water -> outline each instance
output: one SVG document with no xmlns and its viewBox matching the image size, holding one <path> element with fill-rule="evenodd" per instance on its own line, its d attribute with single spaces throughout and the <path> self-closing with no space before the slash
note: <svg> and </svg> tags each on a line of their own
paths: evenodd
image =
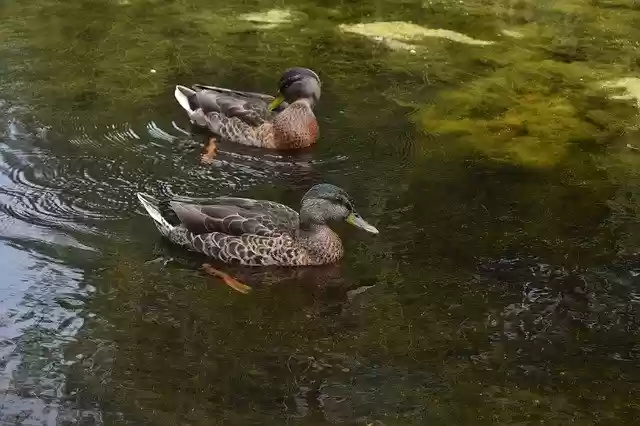
<svg viewBox="0 0 640 426">
<path fill-rule="evenodd" d="M 273 9 L 273 3 L 129 0 L 65 2 L 38 0 L 24 4 L 2 3 L 0 88 L 0 425 L 186 424 L 413 425 L 631 424 L 640 414 L 636 396 L 640 387 L 640 263 L 637 256 L 639 195 L 637 111 L 633 101 L 607 99 L 625 93 L 603 90 L 601 83 L 639 75 L 640 12 L 633 1 L 490 2 L 470 1 L 293 2 L 262 18 L 243 15 Z M 138 205 L 135 192 L 200 197 L 231 194 L 279 200 L 295 207 L 311 184 L 331 182 L 351 192 L 362 215 L 382 231 L 378 237 L 337 225 L 347 250 L 340 265 L 302 270 L 226 268 L 255 289 L 249 296 L 238 294 L 200 270 L 201 259 L 164 243 Z M 203 137 L 189 134 L 187 120 L 172 96 L 174 84 L 206 83 L 254 91 L 273 91 L 279 71 L 296 64 L 316 69 L 325 83 L 317 112 L 322 136 L 317 147 L 291 156 L 225 145 L 212 167 L 196 163 Z M 494 44 L 464 44 L 461 37 L 408 39 L 415 26 L 456 31 Z M 341 24 L 392 22 L 371 38 L 340 32 Z"/>
</svg>

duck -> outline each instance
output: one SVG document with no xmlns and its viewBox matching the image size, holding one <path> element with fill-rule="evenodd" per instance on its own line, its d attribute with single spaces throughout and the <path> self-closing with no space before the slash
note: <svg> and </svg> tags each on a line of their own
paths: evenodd
<svg viewBox="0 0 640 426">
<path fill-rule="evenodd" d="M 216 156 L 218 139 L 255 147 L 277 150 L 293 150 L 305 148 L 315 144 L 320 133 L 314 110 L 321 96 L 321 81 L 317 73 L 310 69 L 301 67 L 293 67 L 285 71 L 279 79 L 277 96 L 271 96 L 266 94 L 240 91 L 212 86 L 197 84 L 190 88 L 180 85 L 176 86 L 174 96 L 193 124 L 212 133 L 201 157 L 202 163 L 211 163 Z"/>
<path fill-rule="evenodd" d="M 136 193 L 139 201 L 156 226 L 161 235 L 173 243 L 190 251 L 197 252 L 224 263 L 251 266 L 277 266 L 292 267 L 325 265 L 337 262 L 344 256 L 343 244 L 337 233 L 330 228 L 329 223 L 343 221 L 372 234 L 379 234 L 378 229 L 369 223 L 356 212 L 353 200 L 346 191 L 334 185 L 323 183 L 311 187 L 302 198 L 299 212 L 285 205 L 273 201 L 223 196 L 211 199 L 192 202 L 175 198 L 160 200 L 146 193 Z"/>
</svg>

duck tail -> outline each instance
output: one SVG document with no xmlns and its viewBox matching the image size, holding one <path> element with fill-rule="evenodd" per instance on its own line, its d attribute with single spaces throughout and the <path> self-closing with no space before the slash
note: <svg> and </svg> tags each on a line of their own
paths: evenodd
<svg viewBox="0 0 640 426">
<path fill-rule="evenodd" d="M 191 121 L 199 126 L 203 127 L 207 127 L 207 118 L 205 112 L 200 108 L 192 109 L 190 100 L 194 99 L 196 95 L 196 91 L 181 85 L 177 85 L 174 94 L 175 98 L 187 113 Z"/>
<path fill-rule="evenodd" d="M 159 208 L 159 201 L 153 197 L 145 193 L 136 193 L 137 196 L 141 204 L 149 215 L 153 220 L 155 224 L 159 231 L 163 236 L 168 237 L 169 234 L 174 228 L 163 216 Z"/>
<path fill-rule="evenodd" d="M 181 85 L 176 85 L 174 93 L 175 98 L 178 102 L 189 115 L 190 116 L 195 112 L 192 108 L 190 102 L 190 98 L 194 97 L 196 93 L 195 91 L 191 89 Z"/>
</svg>

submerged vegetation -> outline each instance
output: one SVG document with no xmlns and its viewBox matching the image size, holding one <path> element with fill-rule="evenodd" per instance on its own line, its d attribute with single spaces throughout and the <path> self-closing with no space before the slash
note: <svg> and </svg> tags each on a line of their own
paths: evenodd
<svg viewBox="0 0 640 426">
<path fill-rule="evenodd" d="M 598 150 L 615 141 L 638 124 L 637 112 L 629 103 L 607 99 L 606 94 L 597 84 L 599 80 L 592 71 L 582 65 L 568 64 L 540 58 L 536 61 L 522 57 L 518 67 L 504 65 L 487 75 L 472 80 L 460 88 L 446 90 L 438 94 L 434 103 L 422 108 L 416 116 L 418 122 L 426 131 L 455 136 L 459 140 L 493 158 L 531 166 L 555 166 L 567 160 L 567 156 L 577 153 L 581 150 Z"/>
</svg>

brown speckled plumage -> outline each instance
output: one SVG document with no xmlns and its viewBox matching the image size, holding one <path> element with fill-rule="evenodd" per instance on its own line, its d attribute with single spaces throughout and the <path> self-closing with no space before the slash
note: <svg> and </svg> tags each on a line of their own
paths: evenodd
<svg viewBox="0 0 640 426">
<path fill-rule="evenodd" d="M 264 94 L 236 91 L 210 86 L 197 85 L 192 89 L 181 86 L 176 87 L 176 98 L 187 112 L 193 123 L 210 131 L 222 140 L 257 147 L 284 150 L 305 148 L 314 144 L 318 137 L 318 125 L 313 109 L 320 96 L 320 80 L 315 72 L 302 68 L 292 68 L 283 75 L 280 81 L 279 90 L 285 101 L 273 111 L 269 111 L 269 105 L 275 98 Z"/>
<path fill-rule="evenodd" d="M 277 146 L 287 146 L 292 149 L 303 148 L 314 144 L 318 136 L 318 125 L 314 114 L 309 104 L 304 100 L 300 100 L 295 102 L 288 107 L 273 120 L 273 130 L 274 144 Z"/>
<path fill-rule="evenodd" d="M 343 190 L 332 185 L 320 184 L 311 188 L 303 198 L 300 214 L 285 205 L 269 201 L 229 197 L 220 197 L 200 203 L 170 200 L 162 203 L 146 194 L 138 194 L 139 200 L 153 219 L 160 233 L 174 243 L 227 263 L 238 263 L 252 266 L 269 265 L 294 266 L 331 264 L 342 258 L 344 251 L 340 238 L 325 222 L 332 220 L 345 220 L 349 217 L 356 216 L 351 199 Z M 364 221 L 369 231 L 378 232 Z"/>
</svg>

